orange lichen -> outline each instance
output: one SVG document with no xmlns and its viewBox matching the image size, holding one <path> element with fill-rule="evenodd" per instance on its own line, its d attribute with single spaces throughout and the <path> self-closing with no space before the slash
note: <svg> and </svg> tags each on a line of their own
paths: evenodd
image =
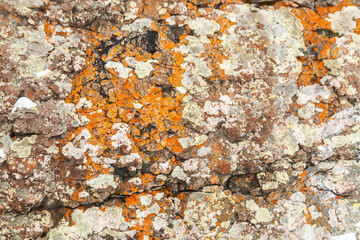
<svg viewBox="0 0 360 240">
<path fill-rule="evenodd" d="M 61 26 L 61 28 L 65 30 L 65 31 L 57 31 L 55 34 L 58 36 L 68 37 L 74 33 L 72 32 L 66 31 L 66 28 L 67 27 Z"/>
<path fill-rule="evenodd" d="M 182 194 L 178 194 L 177 197 L 179 200 L 183 200 L 181 199 L 185 198 L 186 195 L 185 195 L 181 193 Z"/>
<path fill-rule="evenodd" d="M 174 137 L 168 138 L 169 137 L 165 138 L 165 143 L 166 147 L 172 150 L 172 152 L 177 153 L 182 151 L 183 149 L 183 148 L 179 142 L 178 143 L 179 137 Z"/>
<path fill-rule="evenodd" d="M 132 205 L 138 205 L 139 203 L 139 199 L 137 195 L 135 194 L 133 194 L 125 198 L 125 205 L 128 207 Z"/>
<path fill-rule="evenodd" d="M 55 30 L 55 28 L 56 22 L 54 22 L 50 24 L 49 22 L 45 22 L 44 25 L 44 32 L 46 35 L 46 39 L 49 44 L 49 41 L 53 34 Z"/>
<path fill-rule="evenodd" d="M 306 207 L 307 212 L 305 214 L 305 220 L 307 224 L 311 224 L 312 218 L 312 216 L 308 207 Z"/>
<path fill-rule="evenodd" d="M 303 35 L 305 46 L 311 51 L 310 56 L 302 57 L 298 60 L 302 63 L 302 70 L 297 82 L 297 86 L 308 86 L 314 84 L 322 85 L 321 80 L 324 77 L 328 75 L 328 70 L 325 66 L 323 59 L 336 59 L 338 54 L 338 49 L 335 45 L 337 38 L 336 34 L 330 34 L 334 32 L 331 27 L 331 24 L 328 19 L 329 14 L 331 14 L 337 11 L 341 11 L 344 7 L 353 5 L 350 0 L 345 0 L 337 6 L 330 6 L 324 7 L 316 6 L 316 9 L 302 8 L 291 8 L 291 10 L 300 21 L 303 26 Z M 319 124 L 321 124 L 328 121 L 335 112 L 334 107 L 329 103 L 320 103 L 319 105 L 324 109 L 314 120 Z M 291 3 L 284 2 L 277 4 L 279 6 L 277 7 L 291 5 Z"/>
<path fill-rule="evenodd" d="M 318 120 L 318 125 L 319 125 L 324 122 L 328 121 L 330 119 L 329 110 L 329 104 L 320 103 L 316 103 L 318 104 L 315 104 L 316 108 L 320 108 L 324 110 L 319 114 L 317 118 Z"/>
<path fill-rule="evenodd" d="M 73 221 L 72 220 L 70 216 L 71 216 L 72 210 L 67 208 L 64 209 L 68 209 L 67 210 L 65 214 L 66 221 L 69 222 L 69 226 L 73 226 L 77 224 Z"/>
<path fill-rule="evenodd" d="M 68 27 L 60 26 L 57 28 L 56 27 L 57 22 L 55 21 L 51 23 L 49 22 L 45 22 L 43 28 L 44 34 L 45 32 L 47 42 L 50 43 L 50 40 L 53 35 L 65 37 L 68 37 L 73 34 L 72 29 L 73 28 Z M 60 29 L 64 30 L 65 31 L 58 30 L 56 29 Z M 70 29 L 71 31 L 68 30 Z"/>
<path fill-rule="evenodd" d="M 79 202 L 82 202 L 84 199 L 79 196 L 81 192 L 85 191 L 84 190 L 84 188 L 82 185 L 81 187 L 77 187 L 71 197 L 71 200 Z"/>
<path fill-rule="evenodd" d="M 356 19 L 356 28 L 354 30 L 355 33 L 360 35 L 360 19 Z"/>
<path fill-rule="evenodd" d="M 141 178 L 143 185 L 146 185 L 154 180 L 155 177 L 151 174 L 145 173 L 141 175 Z"/>
<path fill-rule="evenodd" d="M 128 197 L 125 199 L 125 203 L 127 207 L 123 208 L 123 215 L 126 221 L 130 221 L 130 219 L 134 219 L 137 220 L 136 224 L 128 230 L 136 230 L 136 239 L 142 239 L 146 236 L 153 236 L 153 224 L 152 219 L 157 215 L 154 213 L 152 213 L 143 218 L 139 222 L 139 218 L 136 217 L 136 212 L 135 211 L 130 209 L 129 206 L 139 205 L 136 207 L 142 212 L 147 210 L 149 206 L 140 205 L 139 207 L 140 202 L 138 196 L 149 196 L 149 194 L 149 192 L 145 192 L 138 195 L 134 194 L 132 196 Z M 160 212 L 165 214 L 167 205 L 164 203 L 159 201 L 155 201 L 158 206 L 160 207 Z M 154 191 L 150 193 L 153 197 L 154 196 L 158 193 L 160 193 L 160 191 Z M 151 237 L 148 239 L 158 239 L 156 238 L 151 238 Z"/>
<path fill-rule="evenodd" d="M 327 70 L 323 61 L 321 60 L 310 59 L 306 59 L 303 57 L 298 60 L 303 64 L 302 69 L 302 71 L 297 81 L 298 86 L 308 86 L 316 83 L 321 84 L 320 79 L 321 81 L 321 78 L 327 75 Z"/>
<path fill-rule="evenodd" d="M 221 33 L 225 32 L 232 26 L 237 24 L 233 22 L 232 22 L 227 18 L 225 17 L 227 16 L 220 16 L 216 21 L 220 26 L 220 30 L 217 32 Z"/>
</svg>

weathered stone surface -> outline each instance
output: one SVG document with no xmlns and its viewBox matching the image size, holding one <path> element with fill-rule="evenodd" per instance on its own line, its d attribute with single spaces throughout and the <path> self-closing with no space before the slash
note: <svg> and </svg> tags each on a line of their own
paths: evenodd
<svg viewBox="0 0 360 240">
<path fill-rule="evenodd" d="M 359 98 L 360 84 L 360 9 L 358 0 L 314 1 L 217 0 L 161 1 L 94 1 L 0 0 L 0 235 L 1 239 L 353 239 L 360 238 L 359 204 L 360 172 L 359 160 L 360 124 Z"/>
</svg>

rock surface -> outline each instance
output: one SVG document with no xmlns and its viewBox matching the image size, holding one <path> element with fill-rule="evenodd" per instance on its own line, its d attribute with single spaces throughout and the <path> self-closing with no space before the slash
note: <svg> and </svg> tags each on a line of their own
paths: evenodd
<svg viewBox="0 0 360 240">
<path fill-rule="evenodd" d="M 37 0 L 0 0 L 0 207 L 0 239 L 265 239 L 360 239 L 360 98 L 360 2 L 356 0 L 321 1 L 205 0 L 126 1 L 122 0 L 59 1 Z"/>
</svg>

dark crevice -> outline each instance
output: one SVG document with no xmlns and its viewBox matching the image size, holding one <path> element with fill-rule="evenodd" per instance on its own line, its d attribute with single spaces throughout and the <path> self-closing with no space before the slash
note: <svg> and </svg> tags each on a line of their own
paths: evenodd
<svg viewBox="0 0 360 240">
<path fill-rule="evenodd" d="M 162 93 L 162 97 L 164 98 L 168 96 L 167 95 L 171 97 L 175 96 L 176 92 L 176 90 L 172 85 L 168 86 L 160 85 L 155 85 L 160 88 L 161 88 Z"/>
<path fill-rule="evenodd" d="M 282 2 L 282 0 L 244 0 L 245 3 L 261 6 L 269 6 L 274 5 L 279 2 Z"/>
<path fill-rule="evenodd" d="M 129 171 L 127 167 L 120 168 L 116 166 L 112 165 L 114 169 L 114 175 L 119 176 L 122 182 L 126 182 L 131 179 L 136 175 L 136 172 L 133 172 Z"/>
<path fill-rule="evenodd" d="M 11 131 L 9 136 L 11 137 L 9 138 L 22 137 L 31 137 L 33 135 L 40 135 L 40 133 L 28 133 L 30 132 L 25 133 L 21 132 L 17 132 Z"/>
<path fill-rule="evenodd" d="M 339 33 L 332 31 L 334 30 L 321 28 L 319 29 L 314 30 L 316 33 L 326 38 L 341 37 L 344 35 L 342 34 L 340 35 Z"/>
<path fill-rule="evenodd" d="M 173 190 L 175 184 L 173 184 L 166 187 L 170 187 L 171 191 L 174 197 L 175 196 L 176 196 L 180 194 L 189 194 L 197 192 L 202 192 L 202 190 L 203 188 L 198 189 L 194 190 L 196 189 L 191 189 L 177 190 Z M 211 185 L 214 186 L 219 186 L 217 185 Z"/>
<path fill-rule="evenodd" d="M 252 190 L 258 189 L 260 188 L 260 184 L 256 174 L 244 174 L 242 175 L 236 175 L 232 176 L 228 179 L 226 184 L 232 192 L 236 193 L 240 193 L 244 195 L 251 195 Z"/>
<path fill-rule="evenodd" d="M 309 185 L 312 187 L 318 190 L 319 191 L 326 191 L 330 192 L 336 196 L 339 197 L 344 198 L 351 197 L 350 193 L 342 195 L 337 193 L 330 189 L 326 188 L 318 188 L 320 187 L 313 185 Z"/>
</svg>

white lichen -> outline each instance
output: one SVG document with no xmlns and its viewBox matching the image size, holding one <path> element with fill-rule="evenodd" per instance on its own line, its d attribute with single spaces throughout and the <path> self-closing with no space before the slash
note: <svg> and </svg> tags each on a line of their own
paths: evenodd
<svg viewBox="0 0 360 240">
<path fill-rule="evenodd" d="M 29 99 L 25 97 L 22 97 L 18 99 L 15 104 L 11 112 L 13 113 L 14 112 L 18 109 L 36 109 L 37 105 L 38 104 L 36 104 L 32 101 Z"/>
<path fill-rule="evenodd" d="M 110 187 L 112 188 L 116 188 L 117 186 L 113 175 L 105 174 L 101 174 L 97 176 L 86 181 L 86 184 L 96 190 L 102 189 L 106 189 Z"/>
</svg>

